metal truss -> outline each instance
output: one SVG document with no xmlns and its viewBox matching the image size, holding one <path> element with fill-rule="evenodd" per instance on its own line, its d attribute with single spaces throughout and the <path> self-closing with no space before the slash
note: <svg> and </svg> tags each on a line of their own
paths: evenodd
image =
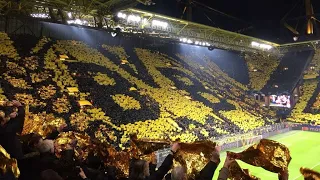
<svg viewBox="0 0 320 180">
<path fill-rule="evenodd" d="M 303 49 L 301 48 L 306 48 L 315 50 L 319 48 L 320 46 L 319 40 L 311 40 L 313 41 L 308 41 L 292 43 L 283 44 L 278 47 L 280 48 L 282 52 L 283 51 L 290 49 L 298 48 Z"/>
<path fill-rule="evenodd" d="M 178 40 L 181 38 L 187 38 L 191 39 L 195 41 L 204 41 L 209 43 L 213 46 L 219 48 L 235 50 L 240 51 L 254 51 L 261 50 L 260 48 L 251 46 L 252 42 L 256 42 L 261 44 L 272 45 L 274 52 L 278 52 L 278 48 L 280 45 L 275 43 L 252 37 L 233 32 L 192 22 L 185 21 L 180 19 L 177 19 L 162 15 L 140 10 L 130 8 L 120 12 L 130 15 L 140 16 L 143 22 L 130 22 L 125 19 L 121 19 L 116 23 L 132 29 L 142 30 L 146 33 L 166 35 L 170 38 Z M 169 26 L 165 27 L 154 26 L 151 24 L 152 20 L 157 20 L 167 22 Z"/>
<path fill-rule="evenodd" d="M 187 38 L 193 40 L 193 42 L 198 41 L 207 42 L 214 48 L 218 48 L 239 51 L 250 51 L 254 52 L 261 51 L 265 51 L 268 53 L 282 53 L 293 47 L 298 47 L 317 48 L 318 41 L 311 41 L 287 44 L 282 44 L 282 45 L 264 40 L 225 30 L 179 19 L 174 18 L 146 11 L 130 8 L 138 3 L 143 3 L 148 5 L 153 1 L 149 0 L 0 0 L 0 11 L 2 15 L 21 14 L 28 15 L 31 13 L 48 13 L 50 9 L 56 11 L 71 12 L 78 17 L 86 19 L 91 22 L 96 21 L 94 17 L 99 17 L 102 19 L 104 27 L 113 28 L 119 27 L 128 32 L 138 32 L 153 36 L 170 39 L 178 42 L 180 38 Z M 139 22 L 129 21 L 125 18 L 116 20 L 116 13 L 120 11 L 128 15 L 133 15 L 138 16 L 142 19 Z M 252 42 L 272 46 L 272 50 L 264 50 L 256 46 L 252 46 Z M 156 20 L 168 23 L 168 25 L 164 27 L 152 25 L 152 20 Z"/>
<path fill-rule="evenodd" d="M 16 13 L 33 12 L 37 9 L 49 8 L 58 9 L 65 11 L 76 13 L 80 13 L 84 15 L 106 15 L 110 14 L 115 11 L 121 10 L 122 8 L 126 8 L 131 7 L 139 3 L 143 3 L 147 4 L 150 0 L 0 0 L 0 8 L 1 12 L 5 15 L 11 13 Z"/>
</svg>

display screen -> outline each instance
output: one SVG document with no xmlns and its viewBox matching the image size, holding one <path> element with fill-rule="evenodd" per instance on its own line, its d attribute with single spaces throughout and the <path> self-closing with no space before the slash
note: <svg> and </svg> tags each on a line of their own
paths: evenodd
<svg viewBox="0 0 320 180">
<path fill-rule="evenodd" d="M 291 106 L 290 100 L 290 96 L 288 95 L 271 95 L 270 98 L 270 106 L 283 107 L 290 108 Z"/>
</svg>

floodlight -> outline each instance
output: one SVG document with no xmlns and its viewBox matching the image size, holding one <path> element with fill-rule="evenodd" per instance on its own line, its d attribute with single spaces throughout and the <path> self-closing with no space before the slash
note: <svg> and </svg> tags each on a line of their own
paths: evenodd
<svg viewBox="0 0 320 180">
<path fill-rule="evenodd" d="M 118 36 L 117 35 L 117 33 L 115 32 L 111 32 L 111 36 L 114 37 Z"/>
</svg>

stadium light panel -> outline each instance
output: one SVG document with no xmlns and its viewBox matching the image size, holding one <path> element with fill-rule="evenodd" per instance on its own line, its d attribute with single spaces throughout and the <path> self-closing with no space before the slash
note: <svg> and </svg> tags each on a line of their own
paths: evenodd
<svg viewBox="0 0 320 180">
<path fill-rule="evenodd" d="M 165 28 L 169 25 L 167 24 L 169 23 L 161 21 L 157 20 L 152 20 L 152 25 L 155 26 L 161 26 L 161 27 Z"/>
<path fill-rule="evenodd" d="M 258 47 L 260 44 L 256 42 L 252 42 L 251 45 L 254 46 Z"/>
<path fill-rule="evenodd" d="M 186 38 L 182 38 L 182 42 L 187 42 L 189 40 Z"/>
<path fill-rule="evenodd" d="M 111 32 L 111 36 L 114 37 L 118 36 L 117 35 L 117 33 L 115 32 Z"/>
<path fill-rule="evenodd" d="M 197 41 L 195 41 L 195 44 L 198 45 L 200 43 Z"/>
<path fill-rule="evenodd" d="M 128 21 L 139 22 L 141 21 L 141 17 L 139 16 L 133 15 L 129 15 L 127 19 Z"/>
<path fill-rule="evenodd" d="M 84 23 L 79 19 L 77 19 L 73 22 L 76 24 L 82 25 Z"/>
<path fill-rule="evenodd" d="M 117 17 L 125 19 L 127 16 L 126 14 L 119 12 L 117 15 Z"/>
<path fill-rule="evenodd" d="M 72 20 L 68 20 L 67 23 L 69 24 L 73 24 L 75 22 Z"/>
<path fill-rule="evenodd" d="M 251 44 L 253 47 L 258 47 L 262 49 L 265 49 L 269 50 L 273 47 L 271 45 L 263 44 L 258 43 L 253 41 Z"/>
<path fill-rule="evenodd" d="M 260 44 L 260 48 L 269 50 L 273 47 L 272 46 L 264 44 Z"/>
<path fill-rule="evenodd" d="M 49 15 L 47 14 L 40 13 L 37 13 L 33 14 L 29 14 L 33 17 L 38 18 L 49 18 Z"/>
<path fill-rule="evenodd" d="M 189 39 L 188 38 L 187 43 L 193 43 L 193 41 Z"/>
<path fill-rule="evenodd" d="M 72 14 L 73 13 L 69 12 L 67 14 L 69 18 L 72 18 Z"/>
</svg>

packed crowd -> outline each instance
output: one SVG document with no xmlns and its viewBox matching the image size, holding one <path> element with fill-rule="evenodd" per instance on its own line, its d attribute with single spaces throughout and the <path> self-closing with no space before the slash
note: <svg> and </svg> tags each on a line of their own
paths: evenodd
<svg viewBox="0 0 320 180">
<path fill-rule="evenodd" d="M 105 163 L 98 154 L 91 152 L 88 154 L 86 159 L 81 161 L 79 157 L 75 153 L 80 152 L 76 149 L 80 146 L 77 138 L 72 139 L 61 146 L 61 139 L 58 138 L 62 133 L 72 131 L 72 129 L 64 125 L 54 130 L 45 137 L 35 133 L 29 134 L 21 135 L 24 124 L 25 116 L 25 107 L 18 101 L 8 101 L 2 102 L 0 119 L 1 121 L 0 131 L 1 167 L 0 178 L 3 179 L 34 179 L 48 180 L 77 179 L 119 179 L 140 180 L 147 179 L 154 180 L 159 179 L 186 180 L 188 177 L 186 166 L 177 166 L 172 169 L 174 155 L 178 152 L 180 147 L 179 143 L 173 143 L 169 154 L 162 163 L 160 167 L 156 168 L 156 160 L 154 155 L 149 161 L 131 158 L 129 165 L 129 173 L 127 178 L 117 176 L 115 168 L 118 167 L 105 166 Z M 220 162 L 219 148 L 214 148 L 210 154 L 208 162 L 204 168 L 196 174 L 195 179 L 204 180 L 211 180 L 217 167 Z M 223 167 L 220 171 L 219 180 L 226 180 L 229 176 L 229 166 L 234 161 L 231 157 L 227 157 Z M 90 144 L 98 145 L 92 138 Z M 8 161 L 9 158 L 14 161 Z M 106 153 L 112 153 L 107 151 Z"/>
<path fill-rule="evenodd" d="M 231 78 L 206 56 L 201 56 L 192 52 L 183 55 L 179 54 L 174 58 L 160 52 L 137 48 L 128 55 L 126 50 L 120 46 L 103 45 L 97 49 L 92 48 L 82 42 L 65 40 L 55 41 L 49 38 L 42 38 L 31 51 L 32 56 L 20 58 L 22 60 L 12 60 L 16 53 L 13 46 L 2 47 L 12 49 L 3 52 L 12 52 L 12 55 L 3 54 L 5 65 L 2 70 L 4 74 L 2 81 L 3 88 L 1 92 L 5 101 L 6 97 L 16 99 L 30 106 L 30 116 L 37 121 L 28 121 L 24 133 L 40 132 L 45 136 L 50 126 L 59 127 L 63 122 L 73 126 L 77 131 L 87 132 L 101 140 L 105 137 L 114 145 L 123 148 L 128 147 L 129 134 L 136 133 L 139 138 L 180 140 L 184 142 L 189 142 L 236 133 L 242 133 L 270 123 L 264 119 L 273 112 L 262 107 L 244 92 L 249 88 Z M 94 106 L 85 108 L 78 106 L 78 101 L 88 101 Z M 71 87 L 78 88 L 79 92 L 71 94 L 67 90 Z M 239 113 L 245 115 L 246 124 L 237 117 Z M 30 126 L 35 123 L 40 124 L 45 122 L 45 126 Z M 192 58 L 200 58 L 197 63 L 192 62 Z M 7 45 L 13 43 L 6 36 Z"/>
<path fill-rule="evenodd" d="M 275 56 L 271 54 L 261 53 L 253 53 L 249 54 L 245 54 L 245 60 L 247 61 L 248 71 L 250 79 L 250 85 L 251 89 L 257 90 L 261 90 L 270 78 L 270 75 L 275 71 L 278 66 L 280 61 L 278 57 L 273 57 Z"/>
<path fill-rule="evenodd" d="M 320 51 L 316 50 L 313 58 L 304 75 L 304 79 L 301 90 L 301 95 L 291 114 L 291 117 L 288 119 L 295 122 L 304 123 L 308 123 L 311 121 L 316 123 L 314 124 L 320 124 L 320 118 L 319 114 L 320 110 L 319 108 L 320 102 L 320 93 L 319 78 L 320 56 Z"/>
<path fill-rule="evenodd" d="M 18 101 L 7 101 L 2 103 L 0 107 L 1 113 L 0 119 L 1 123 L 0 130 L 0 179 L 36 179 L 43 180 L 82 179 L 86 180 L 95 179 L 102 179 L 157 180 L 167 179 L 178 180 L 196 179 L 203 180 L 211 180 L 220 162 L 220 148 L 213 143 L 201 142 L 197 142 L 189 144 L 174 142 L 170 148 L 170 152 L 161 164 L 157 169 L 157 160 L 152 151 L 158 149 L 165 147 L 168 143 L 164 142 L 152 142 L 138 141 L 134 137 L 131 141 L 133 146 L 137 147 L 142 156 L 133 156 L 138 152 L 132 150 L 128 152 L 119 152 L 108 149 L 103 149 L 106 151 L 93 151 L 107 145 L 90 138 L 87 142 L 94 148 L 89 151 L 85 159 L 79 155 L 84 148 L 80 139 L 75 137 L 69 140 L 61 139 L 61 135 L 72 131 L 73 129 L 64 125 L 52 131 L 48 136 L 44 137 L 36 133 L 21 135 L 24 124 L 25 116 L 25 107 Z M 243 152 L 237 153 L 228 152 L 223 166 L 219 172 L 218 180 L 226 180 L 230 178 L 235 180 L 246 179 L 254 180 L 259 178 L 251 175 L 247 170 L 243 170 L 235 160 L 237 159 L 278 174 L 279 180 L 289 180 L 288 168 L 291 158 L 288 148 L 277 142 L 270 140 L 262 140 L 257 144 L 252 146 Z M 305 179 L 318 179 L 319 173 L 306 168 L 301 168 L 300 170 Z M 190 164 L 190 153 L 196 153 L 192 156 L 199 156 L 198 152 L 203 152 L 200 158 Z M 142 157 L 147 153 L 151 153 L 148 159 Z M 123 173 L 127 170 L 127 174 L 119 174 L 119 170 Z M 196 170 L 198 166 L 202 167 L 199 171 Z M 174 160 L 180 163 L 181 164 L 174 164 Z M 204 167 L 199 161 L 205 162 Z M 277 155 L 281 153 L 281 158 Z"/>
</svg>

